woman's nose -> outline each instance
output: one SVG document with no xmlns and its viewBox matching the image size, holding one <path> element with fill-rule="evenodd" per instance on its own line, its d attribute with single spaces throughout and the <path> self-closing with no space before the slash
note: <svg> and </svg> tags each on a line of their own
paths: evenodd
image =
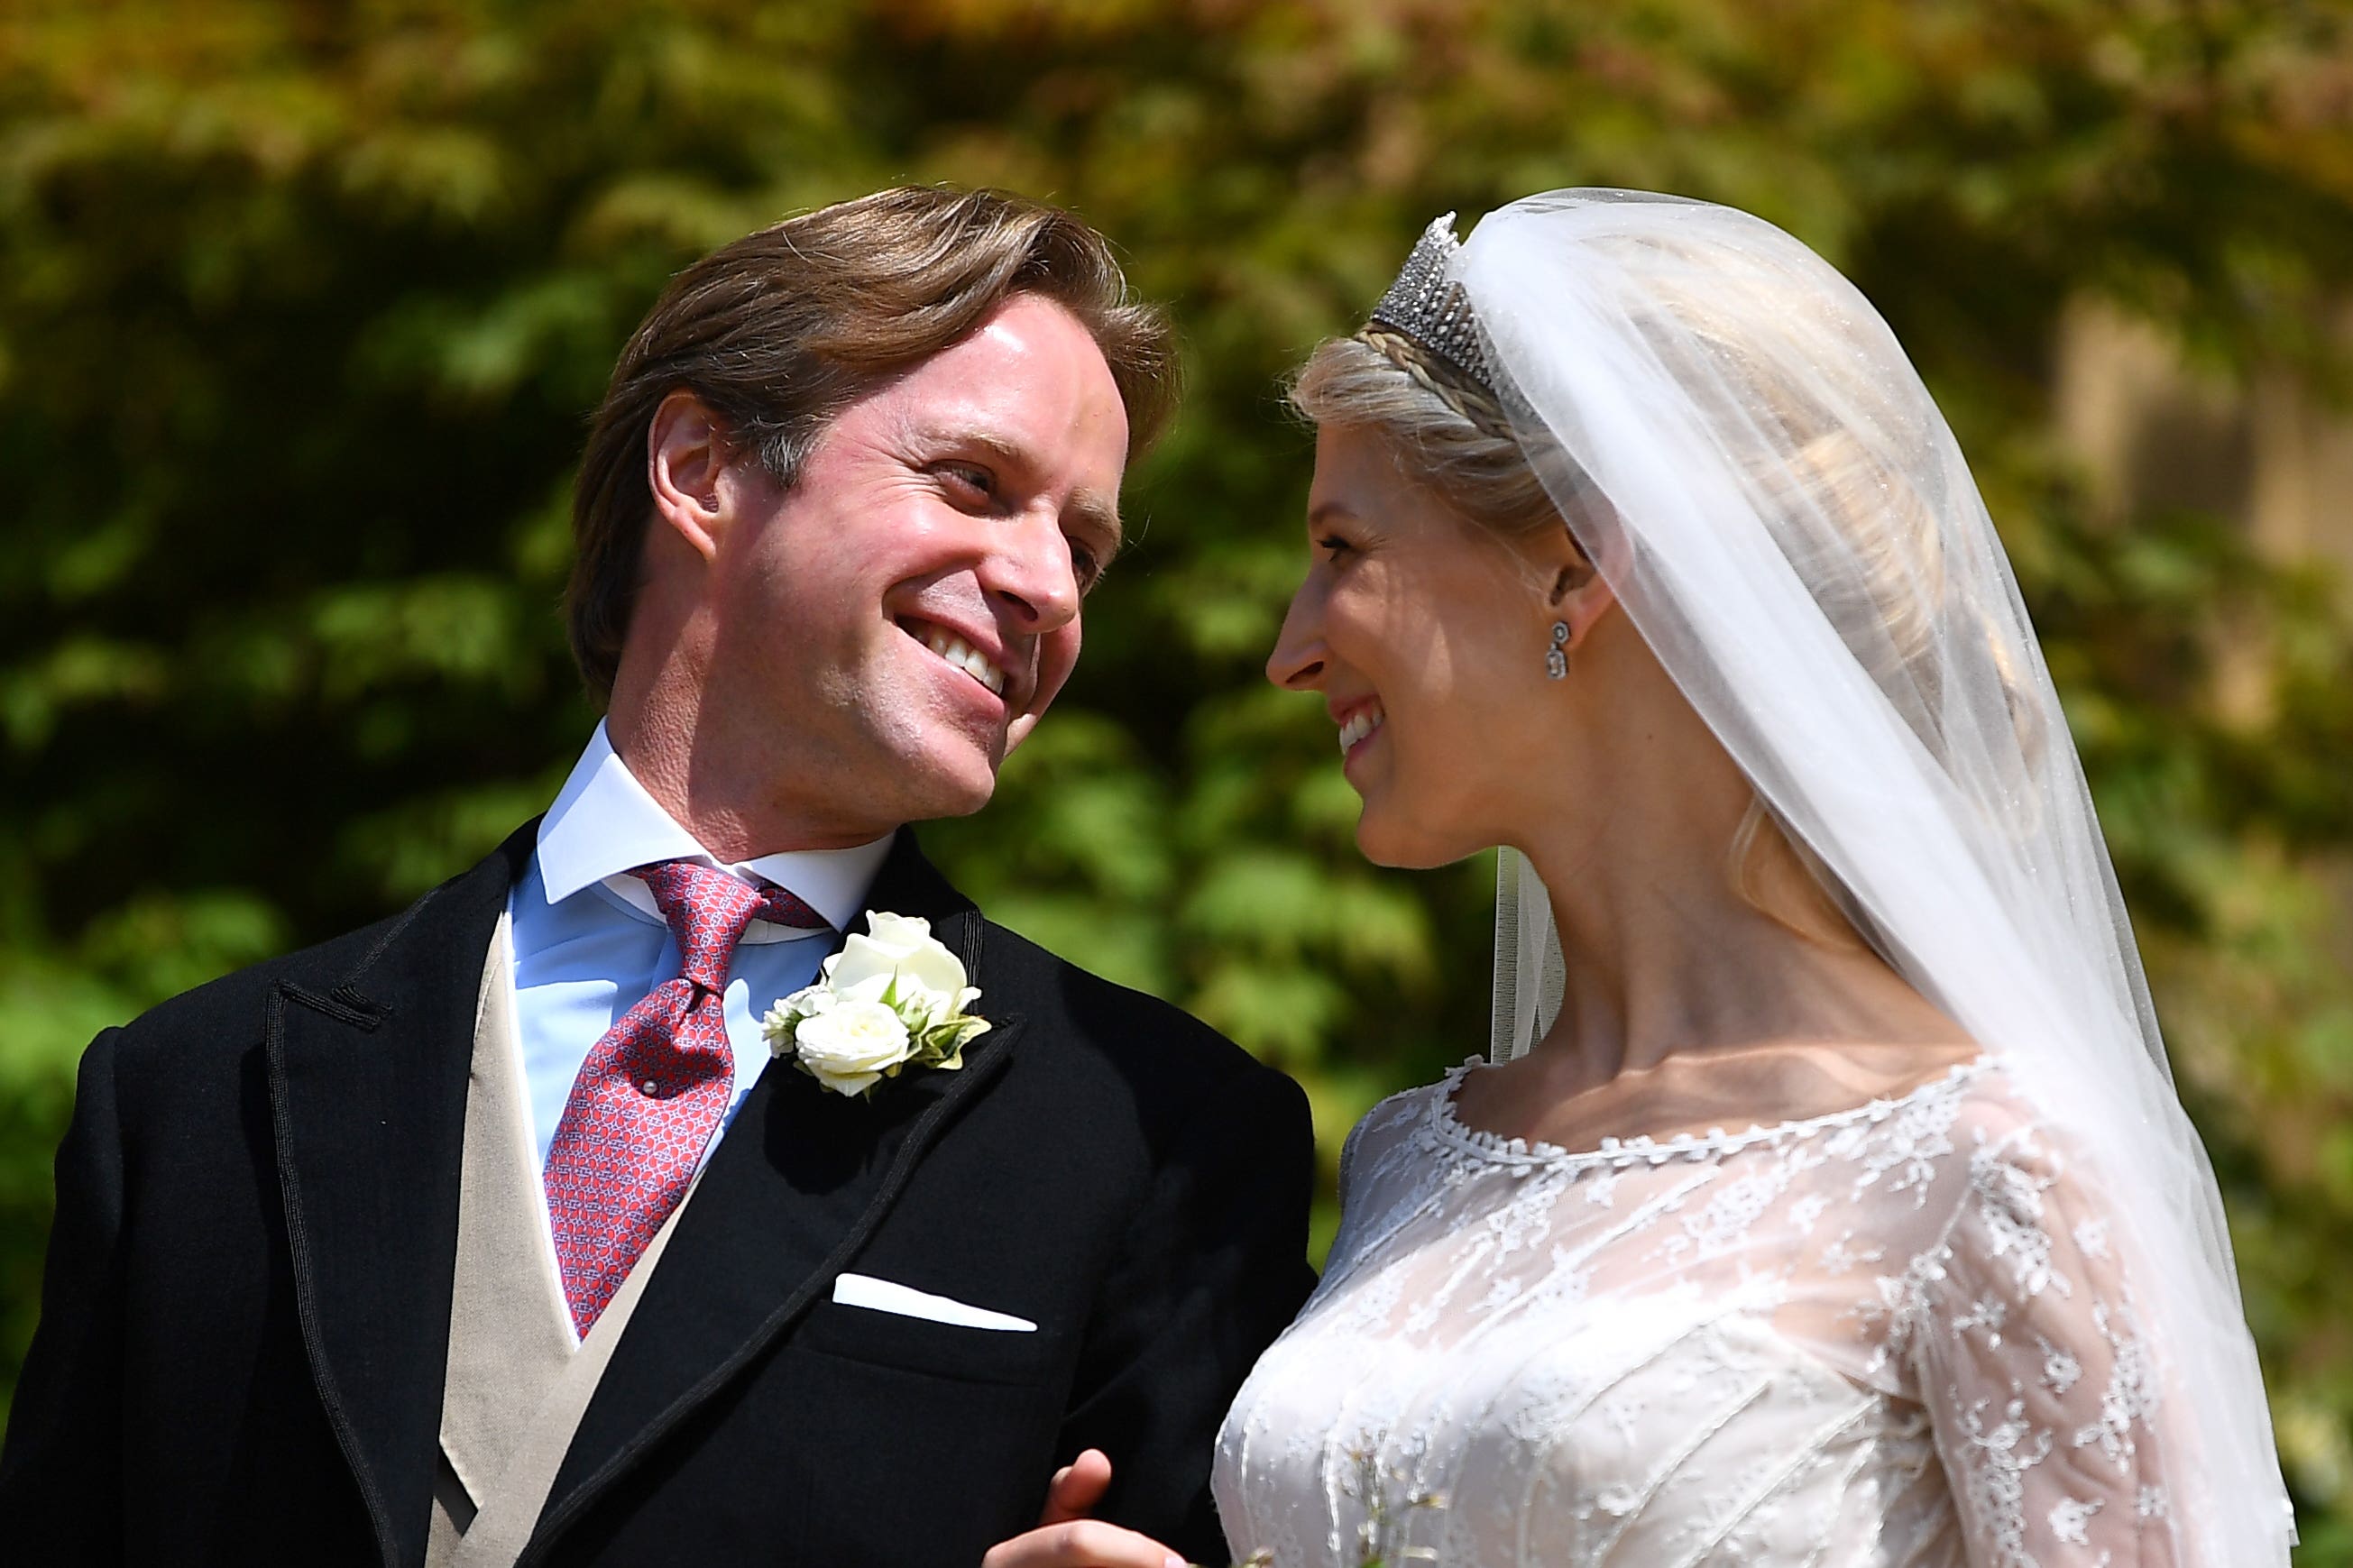
<svg viewBox="0 0 2353 1568">
<path fill-rule="evenodd" d="M 1324 643 L 1320 598 L 1312 583 L 1303 584 L 1291 601 L 1276 644 L 1266 665 L 1266 676 L 1274 685 L 1293 690 L 1314 690 L 1321 683 L 1329 654 Z"/>
</svg>

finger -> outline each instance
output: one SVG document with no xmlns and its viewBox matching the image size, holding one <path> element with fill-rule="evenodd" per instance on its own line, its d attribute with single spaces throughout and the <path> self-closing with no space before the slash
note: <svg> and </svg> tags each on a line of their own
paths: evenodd
<svg viewBox="0 0 2353 1568">
<path fill-rule="evenodd" d="M 1182 1556 L 1146 1536 L 1100 1521 L 1082 1520 L 1039 1529 L 993 1547 L 984 1560 L 983 1568 L 1187 1568 Z"/>
<path fill-rule="evenodd" d="M 1087 1517 L 1108 1488 L 1112 1476 L 1111 1461 L 1100 1449 L 1090 1448 L 1082 1452 L 1071 1464 L 1055 1472 L 1039 1521 L 1041 1528 Z"/>
</svg>

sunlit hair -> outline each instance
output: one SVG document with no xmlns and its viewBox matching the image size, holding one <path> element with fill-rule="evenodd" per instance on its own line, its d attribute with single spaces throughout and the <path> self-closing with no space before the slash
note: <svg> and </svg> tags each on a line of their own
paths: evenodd
<svg viewBox="0 0 2353 1568">
<path fill-rule="evenodd" d="M 1764 380 L 1765 359 L 1742 351 L 1738 328 L 1696 291 L 1679 300 L 1685 325 L 1708 330 L 1720 375 L 1747 380 L 1757 408 L 1768 410 L 1790 439 L 1780 470 L 1762 478 L 1788 509 L 1819 509 L 1851 546 L 1855 574 L 1831 582 L 1824 563 L 1796 562 L 1841 638 L 1931 749 L 1937 752 L 1935 641 L 1945 605 L 1945 570 L 1934 511 L 1859 437 L 1820 409 Z M 1501 401 L 1407 336 L 1377 327 L 1320 344 L 1292 382 L 1291 401 L 1314 423 L 1366 429 L 1383 440 L 1402 471 L 1462 518 L 1506 541 L 1525 539 L 1554 527 L 1577 533 L 1532 466 Z M 1785 830 L 1761 796 L 1754 794 L 1727 848 L 1727 874 L 1736 893 L 1750 905 L 1807 938 L 1839 944 L 1867 939 L 1872 924 L 1846 888 L 1810 847 Z M 2023 685 L 1988 628 L 2027 756 L 2039 750 Z"/>
<path fill-rule="evenodd" d="M 779 486 L 791 486 L 826 427 L 846 407 L 965 338 L 1010 297 L 1038 295 L 1071 310 L 1103 351 L 1129 417 L 1131 461 L 1159 437 L 1175 408 L 1178 376 L 1172 333 L 1160 312 L 1135 300 L 1107 240 L 1068 211 L 1005 193 L 927 186 L 893 188 L 790 218 L 724 246 L 674 277 L 622 352 L 591 431 L 574 493 L 575 561 L 566 598 L 571 647 L 586 685 L 600 701 L 609 697 L 634 604 L 652 499 L 647 483 L 647 433 L 660 402 L 675 390 L 691 391 L 722 420 L 737 453 L 750 456 Z"/>
<path fill-rule="evenodd" d="M 1507 414 L 1491 392 L 1477 385 L 1403 334 L 1373 326 L 1356 337 L 1330 340 L 1321 344 L 1293 378 L 1289 395 L 1297 411 L 1316 424 L 1366 428 L 1380 436 L 1407 477 L 1440 496 L 1465 519 L 1505 540 L 1524 539 L 1563 525 L 1560 511 L 1513 434 Z"/>
</svg>

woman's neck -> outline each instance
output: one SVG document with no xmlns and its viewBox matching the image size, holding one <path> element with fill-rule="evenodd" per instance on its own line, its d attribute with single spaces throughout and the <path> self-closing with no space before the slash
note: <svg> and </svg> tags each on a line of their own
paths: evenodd
<svg viewBox="0 0 2353 1568">
<path fill-rule="evenodd" d="M 1680 788 L 1611 792 L 1625 807 L 1562 825 L 1523 847 L 1547 889 L 1567 970 L 1562 1011 L 1537 1047 L 1549 1092 L 1564 1097 L 1662 1067 L 1770 1047 L 1937 1047 L 1945 1055 L 1965 1037 L 1852 931 L 1770 823 L 1761 826 L 1746 861 L 1751 893 L 1743 894 L 1732 847 L 1749 798 L 1747 784 L 1726 763 L 1723 779 L 1684 775 Z"/>
</svg>

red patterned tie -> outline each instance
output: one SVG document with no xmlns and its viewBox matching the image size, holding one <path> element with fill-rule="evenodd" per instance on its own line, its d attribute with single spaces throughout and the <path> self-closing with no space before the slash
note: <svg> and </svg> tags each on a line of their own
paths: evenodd
<svg viewBox="0 0 2353 1568">
<path fill-rule="evenodd" d="M 607 1031 L 586 1058 L 560 1118 L 545 1166 L 544 1182 L 560 1273 L 576 1329 L 585 1337 L 685 1191 L 732 1099 L 735 1066 L 723 1022 L 723 993 L 733 950 L 751 920 L 822 930 L 828 922 L 780 887 L 758 889 L 729 873 L 682 860 L 636 868 L 631 873 L 648 883 L 681 952 L 681 973 L 650 992 Z"/>
</svg>

